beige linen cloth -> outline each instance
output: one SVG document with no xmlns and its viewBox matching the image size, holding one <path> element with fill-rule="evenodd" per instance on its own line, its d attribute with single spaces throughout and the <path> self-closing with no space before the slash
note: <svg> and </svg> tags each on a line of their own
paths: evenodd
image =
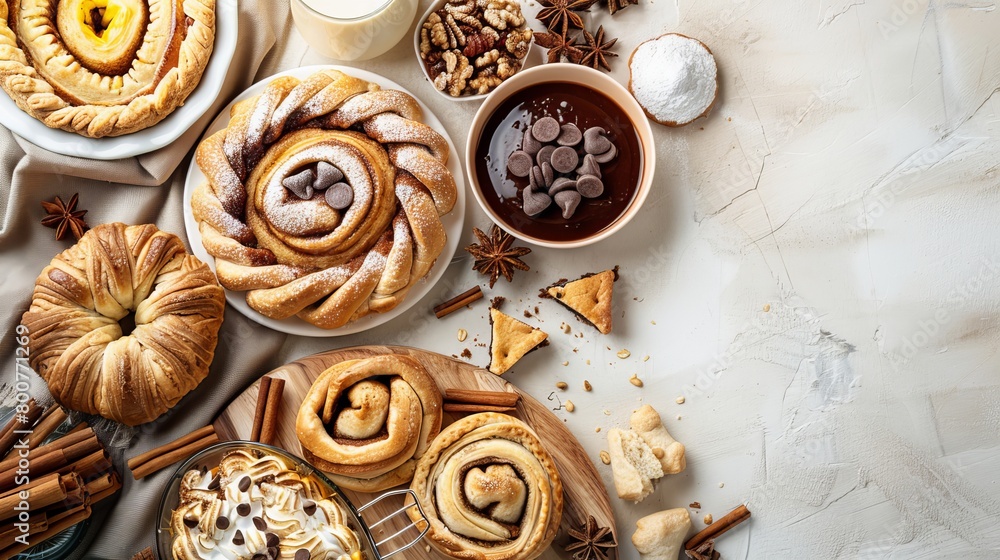
<svg viewBox="0 0 1000 560">
<path fill-rule="evenodd" d="M 333 63 L 309 50 L 291 21 L 288 0 L 239 0 L 239 43 L 223 90 L 211 111 L 168 148 L 134 158 L 115 161 L 98 161 L 66 157 L 46 151 L 0 126 L 0 301 L 4 302 L 0 356 L 3 372 L 0 378 L 0 402 L 10 398 L 10 382 L 14 377 L 14 330 L 28 305 L 36 277 L 53 256 L 70 246 L 71 241 L 54 241 L 54 230 L 39 225 L 44 214 L 39 202 L 60 196 L 65 200 L 77 191 L 89 225 L 118 221 L 134 224 L 155 223 L 160 229 L 178 234 L 185 241 L 182 201 L 184 182 L 192 151 L 210 121 L 235 96 L 251 84 L 283 70 L 312 64 Z M 127 559 L 146 546 L 155 546 L 156 512 L 162 490 L 176 466 L 135 482 L 123 464 L 127 458 L 166 443 L 209 423 L 233 397 L 263 374 L 295 358 L 332 348 L 376 342 L 405 344 L 407 340 L 393 324 L 408 321 L 405 316 L 371 331 L 349 337 L 316 339 L 288 336 L 257 325 L 234 310 L 228 308 L 209 377 L 172 410 L 156 421 L 123 434 L 112 426 L 101 426 L 102 439 L 110 440 L 125 485 L 116 504 L 96 510 L 86 541 L 72 558 Z M 374 60 L 355 64 L 415 88 L 424 100 L 435 96 L 415 63 L 409 34 L 390 52 Z M 445 101 L 432 107 L 444 122 L 463 123 L 470 119 L 475 107 L 457 107 Z M 48 399 L 44 383 L 35 376 L 31 394 Z M 456 145 L 464 144 L 464 131 L 449 127 Z M 436 299 L 448 283 L 443 281 L 426 299 Z M 407 314 L 428 314 L 423 301 Z M 420 14 L 430 1 L 422 0 Z"/>
</svg>

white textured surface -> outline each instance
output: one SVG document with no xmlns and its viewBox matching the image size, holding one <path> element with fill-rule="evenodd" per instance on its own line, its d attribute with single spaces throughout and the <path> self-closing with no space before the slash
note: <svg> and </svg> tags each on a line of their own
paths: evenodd
<svg viewBox="0 0 1000 560">
<path fill-rule="evenodd" d="M 508 296 L 516 313 L 540 305 L 540 318 L 527 320 L 549 331 L 554 345 L 531 354 L 506 377 L 543 399 L 564 379 L 577 411 L 560 412 L 596 462 L 608 428 L 625 425 L 631 409 L 648 402 L 661 411 L 672 434 L 688 446 L 688 470 L 665 479 L 650 498 L 636 506 L 614 499 L 624 559 L 638 558 L 628 541 L 637 518 L 653 511 L 701 502 L 693 523 L 700 530 L 704 513 L 720 516 L 744 500 L 755 515 L 750 523 L 718 541 L 726 558 L 994 558 L 1000 545 L 1000 393 L 996 373 L 1000 263 L 997 221 L 1000 112 L 1000 17 L 993 2 L 803 2 L 715 0 L 642 2 L 612 17 L 595 9 L 591 21 L 619 37 L 613 75 L 625 84 L 629 51 L 642 41 L 669 31 L 700 38 L 713 50 L 720 68 L 720 99 L 710 116 L 682 129 L 658 128 L 658 188 L 637 218 L 615 237 L 589 248 L 564 252 L 536 248 L 527 259 L 533 270 L 488 292 Z M 397 342 L 455 354 L 469 346 L 478 365 L 487 362 L 488 325 L 485 304 L 439 321 L 429 317 L 429 306 L 469 287 L 477 279 L 463 259 L 415 310 L 386 326 L 357 337 L 358 342 Z M 614 334 L 603 337 L 551 302 L 539 302 L 533 295 L 550 280 L 620 264 Z M 440 99 L 425 82 L 411 88 L 435 109 L 460 145 L 474 108 Z M 486 224 L 479 208 L 470 208 L 469 225 Z M 646 382 L 641 390 L 626 381 L 633 372 Z M 471 333 L 465 344 L 454 338 L 459 327 Z M 615 357 L 621 347 L 632 351 L 629 360 Z M 562 320 L 573 326 L 570 336 L 559 331 Z M 584 393 L 582 379 L 590 379 L 595 391 Z"/>
</svg>

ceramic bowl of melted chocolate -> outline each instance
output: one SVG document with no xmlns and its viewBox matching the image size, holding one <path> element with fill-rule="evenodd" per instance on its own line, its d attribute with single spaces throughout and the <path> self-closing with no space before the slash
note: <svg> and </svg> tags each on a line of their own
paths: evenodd
<svg viewBox="0 0 1000 560">
<path fill-rule="evenodd" d="M 476 199 L 493 221 L 519 239 L 543 246 L 558 248 L 580 247 L 602 240 L 622 228 L 639 210 L 651 187 L 655 166 L 655 154 L 651 128 L 640 106 L 624 87 L 605 74 L 582 66 L 566 64 L 550 64 L 522 71 L 498 87 L 482 104 L 472 124 L 466 151 L 466 166 Z"/>
</svg>

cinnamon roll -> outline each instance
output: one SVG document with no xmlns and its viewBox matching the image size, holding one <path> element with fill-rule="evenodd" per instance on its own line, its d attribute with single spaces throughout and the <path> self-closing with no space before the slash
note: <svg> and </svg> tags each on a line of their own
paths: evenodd
<svg viewBox="0 0 1000 560">
<path fill-rule="evenodd" d="M 276 558 L 318 558 L 342 560 L 362 560 L 360 538 L 349 525 L 348 515 L 340 506 L 325 495 L 325 490 L 314 477 L 302 474 L 280 457 L 242 449 L 228 453 L 216 469 L 206 471 L 190 470 L 181 479 L 179 504 L 171 514 L 172 555 L 175 560 Z"/>
<path fill-rule="evenodd" d="M 156 124 L 182 104 L 199 82 L 213 50 L 215 38 L 215 0 L 7 0 L 0 3 L 0 84 L 20 108 L 48 126 L 95 138 L 127 134 Z"/>
<path fill-rule="evenodd" d="M 399 355 L 384 355 L 366 359 L 347 361 L 334 365 L 321 374 L 313 384 L 300 407 L 296 422 L 296 430 L 305 459 L 324 472 L 340 486 L 358 491 L 375 492 L 406 483 L 411 479 L 417 460 L 423 456 L 430 442 L 440 431 L 442 420 L 442 397 L 434 381 L 423 367 L 413 359 Z"/>
<path fill-rule="evenodd" d="M 454 558 L 470 560 L 530 560 L 542 554 L 557 534 L 563 507 L 562 485 L 556 465 L 530 427 L 514 417 L 496 413 L 478 413 L 455 422 L 442 431 L 418 463 L 411 486 L 430 524 L 426 539 L 440 552 Z M 412 507 L 408 512 L 415 522 L 419 521 L 419 514 Z"/>
<path fill-rule="evenodd" d="M 458 196 L 454 178 L 446 166 L 450 150 L 445 138 L 421 122 L 421 109 L 413 97 L 328 69 L 300 81 L 289 76 L 273 80 L 260 95 L 235 104 L 228 127 L 204 140 L 197 149 L 196 162 L 209 180 L 193 193 L 192 208 L 205 248 L 215 259 L 220 282 L 229 290 L 246 292 L 246 302 L 256 311 L 275 320 L 295 316 L 322 328 L 337 328 L 366 315 L 388 311 L 403 301 L 410 288 L 428 273 L 445 246 L 446 234 L 440 216 L 450 212 Z"/>
</svg>

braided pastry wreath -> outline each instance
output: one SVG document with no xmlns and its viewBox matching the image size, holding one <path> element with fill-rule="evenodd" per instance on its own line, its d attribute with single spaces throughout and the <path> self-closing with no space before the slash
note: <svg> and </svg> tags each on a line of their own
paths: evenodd
<svg viewBox="0 0 1000 560">
<path fill-rule="evenodd" d="M 451 211 L 457 199 L 456 183 L 446 165 L 450 149 L 445 138 L 424 124 L 417 100 L 402 91 L 380 89 L 378 85 L 332 70 L 323 70 L 304 80 L 283 76 L 270 82 L 261 94 L 233 105 L 229 126 L 204 140 L 196 150 L 196 162 L 209 180 L 193 191 L 192 208 L 206 251 L 214 257 L 219 280 L 228 290 L 245 291 L 248 306 L 265 316 L 278 320 L 296 316 L 320 328 L 335 329 L 366 315 L 389 311 L 402 301 L 410 288 L 427 274 L 445 246 L 446 233 L 439 217 Z"/>
<path fill-rule="evenodd" d="M 156 124 L 182 104 L 199 82 L 214 48 L 215 34 L 215 0 L 6 0 L 0 3 L 0 85 L 21 109 L 47 126 L 96 138 L 128 134 Z"/>
</svg>

